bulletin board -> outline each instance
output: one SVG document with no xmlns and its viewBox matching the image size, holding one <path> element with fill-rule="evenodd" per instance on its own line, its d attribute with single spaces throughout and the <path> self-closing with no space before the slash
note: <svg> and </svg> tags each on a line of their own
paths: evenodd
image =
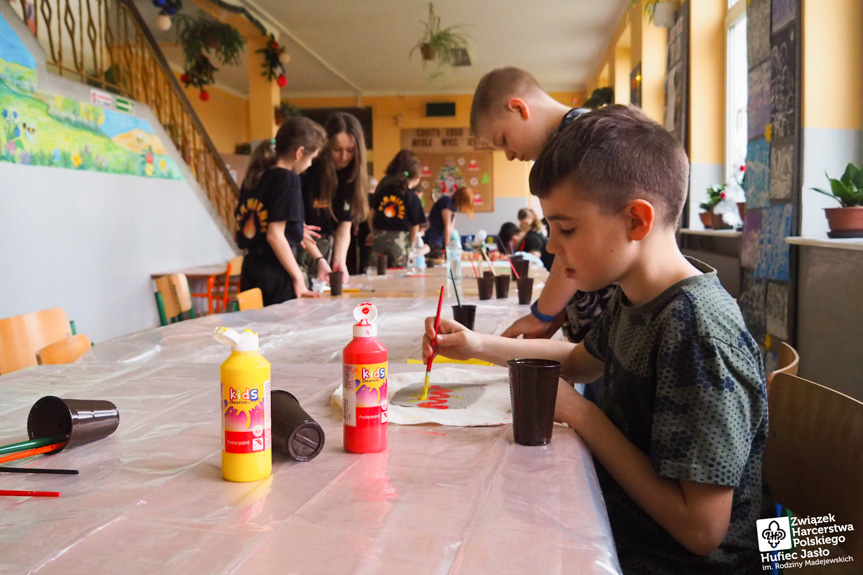
<svg viewBox="0 0 863 575">
<path fill-rule="evenodd" d="M 425 128 L 402 130 L 402 147 L 411 150 L 416 153 L 422 165 L 421 185 L 424 210 L 428 211 L 437 199 L 444 195 L 451 195 L 458 186 L 470 187 L 474 193 L 474 212 L 494 212 L 494 201 L 492 171 L 492 149 L 471 136 L 468 128 Z"/>
</svg>

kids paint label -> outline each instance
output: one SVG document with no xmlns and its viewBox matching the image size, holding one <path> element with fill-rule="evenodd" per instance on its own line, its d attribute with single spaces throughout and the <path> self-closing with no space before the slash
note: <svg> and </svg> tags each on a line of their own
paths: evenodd
<svg viewBox="0 0 863 575">
<path fill-rule="evenodd" d="M 224 438 L 223 451 L 227 453 L 245 454 L 260 452 L 271 449 L 271 424 L 270 379 L 254 384 L 242 384 L 238 385 L 233 382 L 222 381 L 223 432 Z"/>
<path fill-rule="evenodd" d="M 357 365 L 343 364 L 343 407 L 344 425 L 352 427 L 368 427 L 387 424 L 388 397 L 387 392 L 387 362 Z"/>
</svg>

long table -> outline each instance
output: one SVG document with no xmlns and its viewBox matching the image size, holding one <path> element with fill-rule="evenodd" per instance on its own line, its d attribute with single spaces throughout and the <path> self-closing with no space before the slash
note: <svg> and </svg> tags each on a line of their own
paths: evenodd
<svg viewBox="0 0 863 575">
<path fill-rule="evenodd" d="M 266 573 L 620 573 L 602 496 L 589 452 L 570 429 L 556 425 L 552 442 L 544 447 L 524 447 L 513 443 L 511 426 L 471 427 L 390 425 L 390 447 L 382 454 L 349 455 L 342 447 L 340 414 L 330 405 L 331 394 L 341 381 L 340 350 L 351 339 L 351 312 L 360 299 L 328 296 L 318 300 L 297 300 L 259 310 L 205 317 L 102 342 L 74 365 L 34 367 L 0 377 L 0 437 L 7 443 L 24 439 L 29 407 L 42 395 L 113 400 L 121 413 L 121 425 L 111 437 L 30 461 L 27 466 L 80 469 L 80 476 L 0 475 L 0 489 L 60 490 L 61 499 L 0 497 L 0 573 L 238 573 L 253 570 Z M 256 329 L 273 370 L 273 388 L 290 390 L 326 432 L 326 446 L 316 459 L 301 464 L 275 453 L 272 477 L 256 483 L 231 483 L 220 479 L 219 365 L 229 352 L 211 339 L 213 328 L 219 324 Z M 424 295 L 414 297 L 368 298 L 380 308 L 379 338 L 390 348 L 390 373 L 424 370 L 404 361 L 418 357 L 422 319 L 435 311 L 435 270 L 426 278 L 381 277 L 373 296 L 398 287 Z M 496 334 L 526 310 L 510 301 L 481 302 L 476 329 Z M 475 369 L 505 374 L 501 367 L 462 366 L 467 376 Z M 464 281 L 465 303 L 478 303 Z"/>
</svg>

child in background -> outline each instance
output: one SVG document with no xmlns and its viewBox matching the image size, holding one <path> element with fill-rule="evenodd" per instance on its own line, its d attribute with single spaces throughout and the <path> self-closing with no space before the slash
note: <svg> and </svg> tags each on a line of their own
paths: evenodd
<svg viewBox="0 0 863 575">
<path fill-rule="evenodd" d="M 533 76 L 519 68 L 503 67 L 492 70 L 481 79 L 475 91 L 470 116 L 471 130 L 480 139 L 505 152 L 507 160 L 534 161 L 548 140 L 587 109 L 573 109 L 555 100 L 541 88 Z M 552 265 L 545 287 L 530 309 L 531 313 L 517 320 L 502 333 L 507 337 L 550 337 L 563 325 L 566 338 L 573 343 L 579 342 L 607 304 L 613 289 L 607 286 L 599 286 L 596 291 L 586 291 L 564 275 L 560 267 Z"/>
<path fill-rule="evenodd" d="M 473 189 L 459 186 L 451 196 L 443 195 L 436 201 L 429 213 L 428 221 L 429 226 L 425 233 L 425 242 L 430 247 L 429 257 L 435 259 L 441 258 L 444 247 L 449 240 L 452 231 L 454 228 L 455 216 L 456 212 L 463 212 L 473 219 Z"/>
<path fill-rule="evenodd" d="M 770 506 L 762 476 L 761 460 L 767 437 L 767 407 L 764 375 L 759 348 L 747 330 L 739 309 L 709 266 L 681 255 L 676 242 L 676 223 L 686 198 L 689 165 L 684 150 L 668 131 L 645 116 L 638 108 L 616 105 L 593 111 L 569 126 L 542 151 L 530 174 L 531 193 L 538 196 L 551 228 L 549 247 L 567 276 L 587 290 L 617 283 L 608 307 L 580 344 L 541 340 L 516 340 L 471 332 L 457 323 L 441 317 L 435 351 L 455 359 L 478 358 L 501 365 L 514 356 L 554 359 L 562 363 L 554 419 L 567 423 L 585 442 L 593 454 L 623 573 L 708 574 L 761 573 L 755 521 L 770 514 Z M 595 405 L 574 391 L 571 382 L 589 382 L 605 371 L 605 389 Z M 423 358 L 431 356 L 435 318 L 428 319 L 423 340 Z"/>
<path fill-rule="evenodd" d="M 554 257 L 546 249 L 547 240 L 544 236 L 531 229 L 526 232 L 521 232 L 520 227 L 509 221 L 502 225 L 497 237 L 498 247 L 501 253 L 512 254 L 519 252 L 525 252 L 535 256 L 540 259 L 546 269 L 551 269 Z"/>
<path fill-rule="evenodd" d="M 547 238 L 548 234 L 545 226 L 534 211 L 530 208 L 521 208 L 516 215 L 519 222 L 519 229 L 523 239 L 524 235 L 532 231 L 542 236 Z"/>
<path fill-rule="evenodd" d="M 410 248 L 414 242 L 421 224 L 426 221 L 421 202 L 413 190 L 420 183 L 421 165 L 415 154 L 409 150 L 400 150 L 386 169 L 386 176 L 378 183 L 375 193 L 370 200 L 371 217 L 369 219 L 372 241 L 372 261 L 377 261 L 378 255 L 387 254 L 389 267 L 406 267 Z"/>
<path fill-rule="evenodd" d="M 297 260 L 298 249 L 301 245 L 318 256 L 317 261 L 323 272 L 329 273 L 329 266 L 310 238 L 304 238 L 305 215 L 299 174 L 306 170 L 326 143 L 326 134 L 320 125 L 304 117 L 295 117 L 287 120 L 280 128 L 275 138 L 261 143 L 254 152 L 241 189 L 239 202 L 235 212 L 237 224 L 236 239 L 239 247 L 246 249 L 240 280 L 241 292 L 256 287 L 261 289 L 265 306 L 300 297 L 319 297 L 320 294 L 310 291 Z"/>
</svg>

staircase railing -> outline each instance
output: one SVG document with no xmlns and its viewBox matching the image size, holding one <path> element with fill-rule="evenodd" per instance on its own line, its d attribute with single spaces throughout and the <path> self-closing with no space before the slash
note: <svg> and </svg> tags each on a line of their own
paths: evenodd
<svg viewBox="0 0 863 575">
<path fill-rule="evenodd" d="M 147 104 L 153 110 L 229 231 L 235 228 L 233 212 L 238 196 L 238 189 L 227 167 L 213 144 L 132 0 L 35 0 L 31 3 L 19 0 L 11 4 L 36 36 L 45 50 L 48 69 L 95 87 Z"/>
</svg>

